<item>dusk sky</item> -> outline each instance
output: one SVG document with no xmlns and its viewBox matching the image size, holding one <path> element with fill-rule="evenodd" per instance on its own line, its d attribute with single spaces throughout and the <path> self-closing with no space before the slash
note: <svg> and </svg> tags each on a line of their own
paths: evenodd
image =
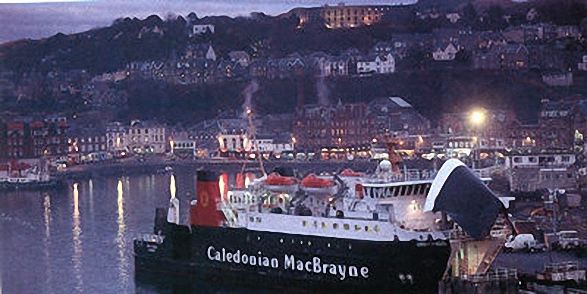
<svg viewBox="0 0 587 294">
<path fill-rule="evenodd" d="M 25 38 L 37 39 L 48 37 L 60 32 L 67 34 L 82 32 L 95 28 L 109 26 L 115 19 L 123 17 L 136 17 L 143 19 L 150 15 L 157 14 L 163 18 L 170 13 L 185 16 L 191 12 L 195 12 L 200 17 L 212 15 L 246 16 L 253 12 L 263 12 L 270 15 L 276 15 L 286 12 L 295 7 L 308 7 L 321 6 L 325 4 L 336 5 L 343 1 L 346 5 L 369 4 L 411 3 L 416 0 L 379 1 L 375 0 L 334 1 L 330 0 L 154 0 L 108 0 L 82 1 L 62 0 L 58 2 L 50 0 L 37 1 L 31 0 L 0 0 L 0 43 Z"/>
</svg>

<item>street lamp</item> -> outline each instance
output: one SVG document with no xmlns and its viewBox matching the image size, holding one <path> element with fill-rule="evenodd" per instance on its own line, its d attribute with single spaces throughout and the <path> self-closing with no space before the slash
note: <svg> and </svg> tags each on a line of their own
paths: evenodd
<svg viewBox="0 0 587 294">
<path fill-rule="evenodd" d="M 479 146 L 481 145 L 480 134 L 477 134 L 477 130 L 484 125 L 486 118 L 485 111 L 481 109 L 471 111 L 469 118 L 469 121 L 473 128 L 474 137 L 473 140 L 474 140 L 472 148 L 473 155 L 472 162 L 472 168 L 475 169 L 475 162 L 478 158 Z"/>
</svg>

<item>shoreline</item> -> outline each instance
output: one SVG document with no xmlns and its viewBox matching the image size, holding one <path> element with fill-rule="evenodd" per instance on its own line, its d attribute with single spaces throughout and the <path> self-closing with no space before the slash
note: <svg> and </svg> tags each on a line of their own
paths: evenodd
<svg viewBox="0 0 587 294">
<path fill-rule="evenodd" d="M 172 160 L 148 160 L 143 162 L 129 161 L 81 165 L 77 165 L 56 173 L 56 178 L 60 180 L 64 180 L 86 178 L 94 176 L 137 175 L 161 172 L 168 172 L 169 167 L 173 170 L 179 170 L 194 169 L 192 170 L 206 169 L 223 172 L 237 172 L 242 170 L 246 172 L 261 172 L 261 165 L 258 161 L 244 160 L 228 160 L 224 161 L 214 160 L 192 160 L 188 161 Z M 264 161 L 263 165 L 265 172 L 269 174 L 277 167 L 291 168 L 310 173 L 333 172 L 339 172 L 347 168 L 357 171 L 366 171 L 376 169 L 377 162 L 365 161 Z"/>
</svg>

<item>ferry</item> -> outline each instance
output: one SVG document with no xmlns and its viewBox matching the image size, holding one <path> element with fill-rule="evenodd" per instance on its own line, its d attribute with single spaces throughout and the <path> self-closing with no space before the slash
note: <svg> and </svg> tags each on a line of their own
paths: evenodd
<svg viewBox="0 0 587 294">
<path fill-rule="evenodd" d="M 145 275 L 174 276 L 183 279 L 213 279 L 228 283 L 243 283 L 255 285 L 302 288 L 309 291 L 395 291 L 419 293 L 432 293 L 447 270 L 451 253 L 450 236 L 457 224 L 474 238 L 487 236 L 501 208 L 501 202 L 491 192 L 482 180 L 460 161 L 453 159 L 447 161 L 434 177 L 406 180 L 386 159 L 380 163 L 376 173 L 369 175 L 348 172 L 332 176 L 311 175 L 300 181 L 286 172 L 254 180 L 247 189 L 229 191 L 224 198 L 220 193 L 218 175 L 208 171 L 197 171 L 197 199 L 191 201 L 188 224 L 179 224 L 179 200 L 172 195 L 168 209 L 157 208 L 153 234 L 146 234 L 134 240 L 135 271 L 137 276 Z"/>
</svg>

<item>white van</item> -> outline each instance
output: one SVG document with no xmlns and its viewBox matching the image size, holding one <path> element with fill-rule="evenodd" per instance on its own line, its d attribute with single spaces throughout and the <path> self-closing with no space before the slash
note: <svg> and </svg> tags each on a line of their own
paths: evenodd
<svg viewBox="0 0 587 294">
<path fill-rule="evenodd" d="M 515 236 L 512 235 L 508 236 L 505 243 L 504 248 L 505 252 L 510 252 L 522 250 L 525 250 L 529 252 L 535 252 L 543 249 L 539 245 L 532 234 L 520 234 Z"/>
</svg>

